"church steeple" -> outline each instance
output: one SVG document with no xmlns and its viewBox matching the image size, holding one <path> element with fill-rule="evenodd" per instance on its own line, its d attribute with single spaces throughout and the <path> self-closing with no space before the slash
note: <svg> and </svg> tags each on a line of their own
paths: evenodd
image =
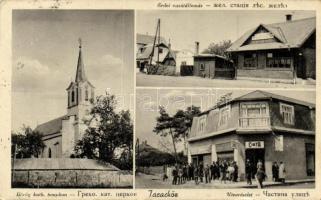
<svg viewBox="0 0 321 200">
<path fill-rule="evenodd" d="M 82 55 L 82 42 L 80 37 L 79 40 L 79 53 L 77 67 L 75 82 L 77 83 L 85 81 L 87 81 L 86 75 L 85 73 L 83 60 Z"/>
<path fill-rule="evenodd" d="M 84 68 L 84 64 L 82 56 L 82 48 L 81 39 L 79 39 L 79 52 L 77 66 L 75 81 L 76 82 L 71 82 L 69 86 L 66 90 L 67 90 L 68 102 L 67 111 L 68 109 L 68 115 L 76 115 L 80 117 L 83 115 L 82 110 L 89 106 L 91 98 L 92 99 L 94 99 L 94 87 L 88 80 L 86 76 Z"/>
</svg>

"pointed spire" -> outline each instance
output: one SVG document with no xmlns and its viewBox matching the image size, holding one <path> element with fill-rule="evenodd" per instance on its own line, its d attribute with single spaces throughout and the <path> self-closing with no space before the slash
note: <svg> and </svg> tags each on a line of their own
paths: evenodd
<svg viewBox="0 0 321 200">
<path fill-rule="evenodd" d="M 84 65 L 82 57 L 82 52 L 81 50 L 82 46 L 82 42 L 80 37 L 79 39 L 79 53 L 77 66 L 76 77 L 75 82 L 79 82 L 86 81 L 87 79 L 85 74 Z"/>
</svg>

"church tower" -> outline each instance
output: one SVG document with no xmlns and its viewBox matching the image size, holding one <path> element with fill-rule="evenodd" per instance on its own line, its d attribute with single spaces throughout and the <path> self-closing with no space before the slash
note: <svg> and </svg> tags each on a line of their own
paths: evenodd
<svg viewBox="0 0 321 200">
<path fill-rule="evenodd" d="M 90 104 L 91 99 L 94 99 L 94 91 L 95 87 L 88 81 L 85 71 L 82 52 L 82 48 L 81 39 L 79 39 L 79 53 L 76 72 L 75 81 L 72 81 L 66 90 L 67 90 L 68 101 L 67 112 L 67 117 L 75 117 L 74 129 L 75 127 L 75 141 L 81 138 L 87 126 L 84 124 L 84 120 L 89 113 L 91 108 L 91 102 Z"/>
</svg>

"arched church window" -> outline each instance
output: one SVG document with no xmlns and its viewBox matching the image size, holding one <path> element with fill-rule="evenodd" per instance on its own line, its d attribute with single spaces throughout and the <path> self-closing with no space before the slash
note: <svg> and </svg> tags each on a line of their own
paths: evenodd
<svg viewBox="0 0 321 200">
<path fill-rule="evenodd" d="M 85 100 L 88 101 L 88 95 L 89 97 L 88 90 L 89 89 L 86 89 L 85 94 Z"/>
<path fill-rule="evenodd" d="M 54 154 L 56 158 L 58 154 L 59 156 L 59 142 L 57 142 L 53 145 L 55 145 L 55 151 Z"/>
<path fill-rule="evenodd" d="M 71 102 L 74 102 L 75 98 L 75 94 L 74 91 L 72 91 L 71 96 Z"/>
<path fill-rule="evenodd" d="M 68 92 L 68 108 L 70 105 L 70 92 Z"/>
<path fill-rule="evenodd" d="M 51 149 L 50 147 L 48 150 L 48 158 L 51 158 L 52 155 L 50 154 L 52 154 Z"/>
<path fill-rule="evenodd" d="M 92 89 L 91 94 L 91 99 L 94 99 L 94 91 Z"/>
</svg>

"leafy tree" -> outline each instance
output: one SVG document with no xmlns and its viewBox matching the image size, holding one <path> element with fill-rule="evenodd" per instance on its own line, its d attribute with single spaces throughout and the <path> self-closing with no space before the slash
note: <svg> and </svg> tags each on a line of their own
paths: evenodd
<svg viewBox="0 0 321 200">
<path fill-rule="evenodd" d="M 122 111 L 118 113 L 116 111 L 116 106 L 117 102 L 114 95 L 107 94 L 103 96 L 96 97 L 96 102 L 92 101 L 93 106 L 90 112 L 91 117 L 84 122 L 88 124 L 88 127 L 82 139 L 78 141 L 75 147 L 76 157 L 85 157 L 93 159 L 96 159 L 117 164 L 121 161 L 127 160 L 127 162 L 131 162 L 132 152 L 132 146 L 133 126 L 129 111 Z M 129 163 L 122 163 L 121 166 L 127 166 L 126 169 L 132 169 Z"/>
<path fill-rule="evenodd" d="M 231 57 L 230 53 L 226 52 L 226 51 L 232 44 L 233 43 L 229 40 L 224 40 L 218 43 L 212 43 L 202 52 L 205 53 L 214 54 L 222 56 L 229 58 L 231 58 Z"/>
<path fill-rule="evenodd" d="M 177 162 L 177 153 L 176 144 L 179 140 L 179 136 L 174 130 L 174 124 L 173 117 L 168 114 L 163 106 L 160 106 L 159 108 L 159 112 L 160 116 L 158 117 L 157 118 L 157 122 L 155 127 L 154 128 L 153 132 L 157 133 L 155 134 L 160 134 L 160 136 L 165 137 L 166 137 L 169 135 L 171 137 L 174 151 L 175 162 Z"/>
<path fill-rule="evenodd" d="M 170 116 L 166 111 L 164 107 L 161 106 L 159 111 L 160 115 L 161 116 L 157 117 L 157 122 L 155 127 L 154 130 L 155 133 L 159 134 L 164 137 L 170 135 L 172 141 L 174 152 L 175 161 L 180 163 L 178 156 L 176 145 L 176 143 L 183 140 L 184 142 L 185 151 L 187 152 L 187 148 L 186 141 L 192 125 L 193 119 L 194 116 L 200 113 L 200 108 L 195 106 L 191 106 L 186 108 L 186 110 L 179 110 L 173 115 L 175 116 Z"/>
<path fill-rule="evenodd" d="M 42 140 L 43 135 L 37 131 L 33 131 L 29 126 L 23 126 L 22 131 L 17 133 L 12 133 L 11 141 L 12 145 L 12 147 L 11 151 L 12 157 L 21 158 L 25 158 L 38 157 L 44 148 L 45 146 L 44 142 Z"/>
<path fill-rule="evenodd" d="M 189 132 L 190 132 L 194 116 L 195 116 L 201 112 L 200 109 L 200 107 L 197 107 L 192 105 L 192 106 L 186 108 L 186 110 L 178 110 L 174 116 L 173 115 L 174 126 L 174 130 L 176 134 L 181 140 L 182 138 L 184 142 L 185 152 L 187 152 L 187 146 L 186 142 Z"/>
</svg>

